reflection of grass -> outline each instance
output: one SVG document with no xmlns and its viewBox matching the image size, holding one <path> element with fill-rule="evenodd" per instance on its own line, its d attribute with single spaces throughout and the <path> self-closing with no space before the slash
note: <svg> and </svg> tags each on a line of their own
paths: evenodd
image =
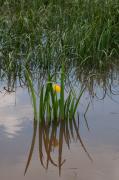
<svg viewBox="0 0 119 180">
<path fill-rule="evenodd" d="M 78 140 L 80 143 L 83 149 L 91 161 L 92 161 L 92 159 L 85 146 L 79 132 L 79 118 L 77 121 L 74 119 L 71 121 L 60 120 L 54 123 L 49 123 L 48 125 L 45 121 L 41 123 L 39 123 L 39 128 L 38 125 L 38 121 L 34 121 L 34 129 L 32 141 L 30 150 L 26 166 L 25 171 L 25 175 L 26 173 L 28 168 L 32 157 L 36 138 L 37 130 L 38 128 L 39 135 L 38 133 L 39 149 L 39 156 L 41 164 L 45 169 L 48 169 L 50 163 L 56 167 L 60 168 L 59 169 L 59 175 L 61 175 L 61 169 L 66 160 L 62 158 L 63 150 L 63 145 L 65 142 L 69 150 L 70 148 L 70 144 L 72 140 Z M 53 157 L 53 152 L 56 151 L 58 156 L 56 161 L 56 156 L 54 161 Z"/>
<path fill-rule="evenodd" d="M 40 122 L 44 121 L 48 121 L 48 122 L 52 121 L 56 121 L 60 119 L 70 120 L 74 118 L 80 99 L 83 93 L 84 89 L 80 92 L 78 97 L 77 99 L 72 90 L 71 90 L 67 96 L 67 98 L 65 98 L 64 93 L 65 83 L 65 79 L 64 66 L 62 66 L 61 76 L 61 80 L 60 85 L 55 85 L 55 90 L 54 88 L 53 81 L 53 77 L 51 77 L 49 73 L 48 78 L 48 80 L 45 85 L 42 85 L 39 95 L 39 110 L 37 110 L 37 100 L 36 102 L 37 97 L 35 91 L 29 72 L 26 69 L 26 76 L 28 84 L 31 94 L 33 105 L 34 112 L 34 116 L 35 120 L 40 120 Z M 39 117 L 38 115 L 39 113 Z"/>
</svg>

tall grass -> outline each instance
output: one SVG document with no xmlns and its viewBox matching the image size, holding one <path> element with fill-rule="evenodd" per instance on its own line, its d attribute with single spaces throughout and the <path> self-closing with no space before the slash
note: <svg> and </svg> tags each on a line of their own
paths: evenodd
<svg viewBox="0 0 119 180">
<path fill-rule="evenodd" d="M 89 1 L 85 0 L 84 1 L 80 0 L 69 0 L 65 2 L 61 1 L 62 2 L 54 1 L 55 0 L 47 1 L 40 0 L 28 1 L 29 0 L 23 1 L 6 0 L 1 2 L 0 11 L 0 58 L 3 69 L 13 69 L 17 68 L 18 70 L 22 63 L 34 69 L 41 67 L 48 69 L 54 67 L 59 68 L 62 57 L 66 62 L 68 64 L 72 63 L 73 65 L 78 64 L 86 65 L 90 67 L 90 68 L 95 67 L 102 68 L 104 64 L 108 63 L 113 58 L 119 57 L 119 33 L 118 29 L 119 25 L 119 5 L 118 0 L 113 1 L 113 0 L 104 1 L 96 0 Z"/>
<path fill-rule="evenodd" d="M 70 91 L 67 95 L 67 97 L 64 96 L 65 90 L 65 78 L 64 65 L 63 63 L 60 78 L 60 85 L 55 84 L 55 86 L 58 86 L 60 90 L 58 93 L 53 87 L 54 79 L 53 81 L 54 74 L 52 77 L 49 73 L 48 77 L 48 81 L 43 85 L 42 84 L 39 92 L 38 95 L 36 93 L 33 82 L 30 75 L 29 71 L 26 68 L 26 78 L 27 82 L 31 95 L 32 102 L 33 104 L 34 116 L 35 120 L 39 120 L 42 124 L 43 121 L 48 122 L 55 121 L 59 121 L 60 119 L 65 120 L 70 120 L 74 118 L 77 110 L 77 108 L 84 91 L 84 89 L 82 89 L 77 98 L 76 96 L 75 96 L 72 89 Z M 38 103 L 36 99 L 40 99 Z M 37 107 L 37 103 L 39 107 L 38 109 Z"/>
<path fill-rule="evenodd" d="M 119 25 L 119 5 L 118 0 L 110 0 L 106 1 L 96 0 L 89 1 L 85 0 L 69 0 L 66 2 L 60 1 L 60 2 L 52 0 L 48 1 L 39 0 L 29 1 L 1 0 L 0 3 L 0 79 L 4 79 L 8 81 L 8 86 L 12 85 L 13 89 L 17 80 L 21 86 L 25 85 L 24 71 L 24 67 L 28 69 L 38 77 L 40 73 L 44 75 L 44 71 L 47 77 L 48 72 L 53 72 L 51 71 L 60 72 L 62 61 L 66 63 L 65 73 L 69 74 L 73 68 L 77 69 L 75 72 L 76 82 L 81 80 L 83 84 L 88 82 L 85 79 L 90 72 L 101 75 L 105 73 L 107 77 L 104 80 L 104 90 L 107 89 L 110 73 L 111 64 L 115 64 L 115 58 L 117 61 L 117 66 L 118 68 L 119 50 L 119 33 L 118 29 Z M 92 82 L 88 84 L 89 91 L 93 91 L 93 79 Z"/>
</svg>

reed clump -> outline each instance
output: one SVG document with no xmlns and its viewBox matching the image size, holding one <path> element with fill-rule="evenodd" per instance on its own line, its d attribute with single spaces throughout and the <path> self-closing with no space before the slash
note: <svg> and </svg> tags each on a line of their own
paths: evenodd
<svg viewBox="0 0 119 180">
<path fill-rule="evenodd" d="M 110 62 L 114 59 L 119 57 L 119 33 L 118 29 L 119 25 L 119 5 L 118 0 L 113 1 L 113 0 L 104 1 L 96 0 L 89 1 L 85 0 L 68 0 L 67 2 L 61 1 L 60 2 L 52 0 L 50 1 L 37 0 L 31 1 L 32 0 L 20 1 L 8 0 L 2 1 L 0 3 L 0 58 L 1 68 L 7 71 L 9 66 L 13 70 L 17 68 L 16 73 L 20 71 L 21 64 L 29 65 L 34 69 L 38 67 L 46 68 L 59 67 L 61 60 L 62 56 L 63 56 L 67 64 L 73 64 L 74 66 L 78 64 L 89 66 L 90 68 L 95 67 L 101 68 L 110 61 Z"/>
<path fill-rule="evenodd" d="M 55 84 L 53 79 L 54 75 L 52 77 L 49 73 L 48 78 L 48 79 L 44 86 L 42 85 L 38 94 L 38 96 L 36 93 L 34 87 L 33 82 L 30 76 L 30 74 L 28 70 L 26 70 L 26 78 L 27 82 L 30 92 L 32 100 L 33 108 L 34 112 L 34 116 L 35 120 L 39 120 L 42 124 L 43 121 L 48 122 L 63 120 L 69 120 L 73 119 L 77 110 L 78 105 L 80 101 L 82 94 L 83 96 L 84 89 L 82 89 L 77 97 L 75 95 L 72 89 L 71 88 L 70 92 L 65 95 L 65 79 L 64 66 L 62 66 L 62 68 L 60 76 L 60 84 Z"/>
</svg>

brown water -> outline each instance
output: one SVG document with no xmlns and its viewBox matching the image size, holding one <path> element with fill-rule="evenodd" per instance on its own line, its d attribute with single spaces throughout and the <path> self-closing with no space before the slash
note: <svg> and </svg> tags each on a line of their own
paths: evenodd
<svg viewBox="0 0 119 180">
<path fill-rule="evenodd" d="M 119 102 L 119 95 L 106 96 L 103 100 L 97 100 L 95 97 L 90 105 L 90 106 L 86 116 L 86 119 L 88 123 L 89 129 L 87 128 L 85 120 L 83 115 L 86 105 L 85 107 L 86 102 L 89 102 L 89 96 L 85 94 L 83 98 L 79 109 L 80 113 L 80 126 L 79 128 L 80 136 L 86 149 L 90 155 L 92 157 L 93 161 L 90 160 L 88 156 L 77 137 L 75 129 L 74 132 L 74 141 L 72 137 L 69 142 L 70 146 L 69 150 L 63 136 L 62 158 L 62 162 L 65 158 L 65 161 L 61 168 L 61 176 L 59 176 L 59 168 L 54 166 L 53 164 L 49 162 L 49 166 L 47 170 L 42 166 L 38 153 L 39 143 L 39 137 L 37 132 L 35 145 L 31 160 L 25 176 L 24 177 L 24 173 L 27 161 L 32 140 L 33 132 L 33 117 L 32 108 L 29 96 L 26 89 L 18 88 L 16 93 L 6 94 L 4 95 L 5 92 L 0 93 L 0 160 L 0 180 L 8 180 L 10 179 L 15 180 L 19 180 L 23 179 L 28 180 L 39 180 L 37 179 L 46 180 L 58 179 L 63 180 L 118 180 L 119 174 L 119 104 L 116 102 Z M 58 151 L 60 144 L 58 137 L 53 139 L 51 150 L 51 154 L 53 158 L 54 162 L 58 162 L 59 155 Z M 57 127 L 57 133 L 58 135 L 61 129 Z M 43 161 L 46 161 L 47 154 L 45 154 Z M 43 153 L 44 151 L 44 145 L 43 147 Z M 113 98 L 114 100 L 110 99 Z"/>
</svg>

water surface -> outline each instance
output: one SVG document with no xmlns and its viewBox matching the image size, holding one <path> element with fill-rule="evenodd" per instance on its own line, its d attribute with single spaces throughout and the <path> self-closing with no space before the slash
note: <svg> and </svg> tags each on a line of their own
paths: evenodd
<svg viewBox="0 0 119 180">
<path fill-rule="evenodd" d="M 69 150 L 63 136 L 62 158 L 62 162 L 64 159 L 65 161 L 61 168 L 61 174 L 59 177 L 59 168 L 50 163 L 47 171 L 42 165 L 39 156 L 39 136 L 37 131 L 35 145 L 30 164 L 24 177 L 24 173 L 28 157 L 33 135 L 33 131 L 34 127 L 33 122 L 33 112 L 30 98 L 26 88 L 17 88 L 16 92 L 8 93 L 3 90 L 0 94 L 1 103 L 0 106 L 0 179 L 4 180 L 13 179 L 27 179 L 37 179 L 42 179 L 46 180 L 53 179 L 59 179 L 64 180 L 69 179 L 73 180 L 77 179 L 86 180 L 117 180 L 119 175 L 119 113 L 118 108 L 119 96 L 110 94 L 110 96 L 106 95 L 104 99 L 102 100 L 97 99 L 97 97 L 92 98 L 88 111 L 86 115 L 86 122 L 83 114 L 87 104 L 90 100 L 88 92 L 83 96 L 82 101 L 79 107 L 79 113 L 80 111 L 79 120 L 80 118 L 79 129 L 80 135 L 83 142 L 87 151 L 93 160 L 92 162 L 85 151 L 82 147 L 80 142 L 77 137 L 75 130 L 74 133 L 74 140 L 72 137 L 70 140 L 70 148 Z M 58 154 L 59 143 L 56 138 L 51 148 L 52 152 L 51 154 L 54 161 L 58 163 L 59 152 Z M 45 154 L 43 160 L 46 161 L 47 154 Z M 58 127 L 57 135 L 60 131 Z M 88 129 L 86 123 L 88 123 Z M 96 90 L 97 92 L 100 90 Z M 44 146 L 43 151 L 44 153 Z"/>
</svg>

